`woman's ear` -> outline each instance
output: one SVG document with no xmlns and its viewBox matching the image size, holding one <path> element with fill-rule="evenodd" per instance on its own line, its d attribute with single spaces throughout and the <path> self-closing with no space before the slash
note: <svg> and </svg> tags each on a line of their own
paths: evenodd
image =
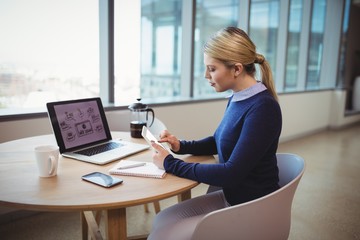
<svg viewBox="0 0 360 240">
<path fill-rule="evenodd" d="M 234 66 L 234 73 L 235 77 L 238 77 L 243 71 L 243 65 L 240 63 L 236 63 Z"/>
</svg>

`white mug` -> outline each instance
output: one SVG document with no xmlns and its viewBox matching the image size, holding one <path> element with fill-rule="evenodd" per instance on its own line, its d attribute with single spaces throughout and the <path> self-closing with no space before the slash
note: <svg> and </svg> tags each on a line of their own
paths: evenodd
<svg viewBox="0 0 360 240">
<path fill-rule="evenodd" d="M 51 177 L 57 175 L 58 162 L 59 158 L 59 147 L 57 146 L 45 145 L 43 146 L 39 146 L 35 148 L 35 154 L 40 177 Z"/>
</svg>

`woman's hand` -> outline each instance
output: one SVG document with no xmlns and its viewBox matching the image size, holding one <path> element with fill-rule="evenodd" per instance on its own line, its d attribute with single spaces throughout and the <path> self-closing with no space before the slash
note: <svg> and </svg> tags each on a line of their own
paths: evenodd
<svg viewBox="0 0 360 240">
<path fill-rule="evenodd" d="M 172 151 L 177 152 L 180 150 L 180 141 L 173 135 L 169 132 L 169 131 L 165 130 L 161 132 L 160 136 L 160 140 L 157 142 L 163 143 L 165 142 L 169 144 Z"/>
<path fill-rule="evenodd" d="M 168 150 L 165 149 L 161 146 L 153 141 L 151 142 L 154 149 L 155 150 L 153 156 L 153 161 L 156 166 L 161 169 L 164 169 L 164 159 L 170 154 Z"/>
</svg>

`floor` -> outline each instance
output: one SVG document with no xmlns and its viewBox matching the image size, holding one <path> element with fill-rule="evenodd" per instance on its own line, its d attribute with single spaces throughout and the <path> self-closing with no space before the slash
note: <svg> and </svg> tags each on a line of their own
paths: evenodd
<svg viewBox="0 0 360 240">
<path fill-rule="evenodd" d="M 298 154 L 306 160 L 306 170 L 295 195 L 292 214 L 292 224 L 289 239 L 293 240 L 350 239 L 360 239 L 360 124 L 343 129 L 324 131 L 316 134 L 280 144 L 278 152 L 288 152 Z M 40 240 L 45 239 L 81 239 L 79 213 L 42 213 L 29 215 L 25 213 L 26 217 L 15 217 L 10 215 L 4 220 L 4 216 L 0 217 L 0 235 L 3 240 L 34 239 Z M 149 213 L 145 213 L 143 206 L 138 206 L 127 209 L 129 235 L 139 235 L 149 233 L 151 226 L 151 222 L 155 214 L 151 205 Z M 202 184 L 192 191 L 194 197 L 205 193 L 207 186 Z M 161 202 L 161 207 L 165 208 L 177 202 L 175 197 Z"/>
</svg>

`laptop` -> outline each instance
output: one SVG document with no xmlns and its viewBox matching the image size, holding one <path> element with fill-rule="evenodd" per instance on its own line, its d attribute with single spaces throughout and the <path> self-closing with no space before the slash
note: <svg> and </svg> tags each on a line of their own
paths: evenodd
<svg viewBox="0 0 360 240">
<path fill-rule="evenodd" d="M 109 128 L 101 100 L 98 96 L 97 98 L 92 98 L 53 102 L 47 103 L 48 114 L 60 152 L 63 156 L 91 163 L 102 165 L 144 150 L 150 147 L 144 144 L 139 144 L 121 140 L 113 140 Z"/>
</svg>

